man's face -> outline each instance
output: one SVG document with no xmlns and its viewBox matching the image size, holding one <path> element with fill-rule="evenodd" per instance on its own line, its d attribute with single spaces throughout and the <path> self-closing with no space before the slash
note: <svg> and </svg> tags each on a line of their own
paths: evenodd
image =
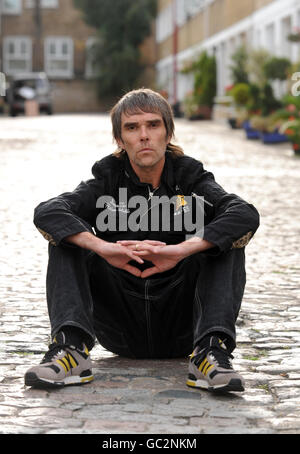
<svg viewBox="0 0 300 454">
<path fill-rule="evenodd" d="M 166 147 L 171 138 L 167 136 L 166 129 L 161 115 L 157 113 L 148 113 L 140 111 L 141 113 L 129 115 L 122 113 L 121 122 L 121 139 L 117 140 L 118 145 L 125 149 L 132 164 L 140 168 L 155 168 L 155 166 L 163 160 L 164 163 Z"/>
</svg>

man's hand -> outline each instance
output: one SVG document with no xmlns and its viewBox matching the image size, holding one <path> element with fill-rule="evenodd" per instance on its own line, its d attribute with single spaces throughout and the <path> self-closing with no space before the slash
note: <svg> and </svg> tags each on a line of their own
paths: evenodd
<svg viewBox="0 0 300 454">
<path fill-rule="evenodd" d="M 183 251 L 180 245 L 167 245 L 164 243 L 159 243 L 161 242 L 147 240 L 139 242 L 137 241 L 130 240 L 126 241 L 118 241 L 118 243 L 124 246 L 133 251 L 136 255 L 144 258 L 149 261 L 153 263 L 154 266 L 147 269 L 142 272 L 140 278 L 146 278 L 157 273 L 161 273 L 175 267 L 179 261 L 183 259 Z"/>
<path fill-rule="evenodd" d="M 137 253 L 119 243 L 113 243 L 105 242 L 101 247 L 99 255 L 101 255 L 109 264 L 113 266 L 124 270 L 138 277 L 142 276 L 141 275 L 141 271 L 139 269 L 127 263 L 133 260 L 140 264 L 144 263 L 143 259 L 137 255 Z"/>
<path fill-rule="evenodd" d="M 146 278 L 154 274 L 163 272 L 174 268 L 177 264 L 179 262 L 185 258 L 197 252 L 202 252 L 215 246 L 213 244 L 197 237 L 194 237 L 189 240 L 183 242 L 176 245 L 167 245 L 158 241 L 152 241 L 148 240 L 142 241 L 126 240 L 122 241 L 118 241 L 118 243 L 134 251 L 136 255 L 144 258 L 153 263 L 154 266 L 143 271 L 140 276 L 142 278 Z"/>
<path fill-rule="evenodd" d="M 146 241 L 119 241 L 116 243 L 103 242 L 100 247 L 99 254 L 110 264 L 115 267 L 125 270 L 134 275 L 138 277 L 143 277 L 142 275 L 143 273 L 137 268 L 133 266 L 128 264 L 129 261 L 134 260 L 140 264 L 144 263 L 143 259 L 139 256 L 147 255 L 146 247 L 161 247 L 166 244 L 159 241 L 144 240 Z M 138 244 L 141 248 L 141 250 L 136 248 Z M 124 244 L 129 243 L 131 244 Z"/>
<path fill-rule="evenodd" d="M 145 278 L 157 273 L 161 273 L 175 267 L 179 261 L 192 254 L 206 250 L 214 246 L 213 244 L 196 237 L 176 245 L 167 245 L 163 242 L 151 240 L 137 241 L 139 240 L 122 240 L 115 243 L 107 242 L 88 232 L 83 232 L 65 238 L 65 240 L 82 248 L 91 250 L 103 258 L 110 264 L 115 267 L 125 270 L 138 277 Z M 142 257 L 153 263 L 153 267 L 147 269 L 142 272 L 137 268 L 128 263 L 133 260 L 141 264 L 145 263 Z"/>
</svg>

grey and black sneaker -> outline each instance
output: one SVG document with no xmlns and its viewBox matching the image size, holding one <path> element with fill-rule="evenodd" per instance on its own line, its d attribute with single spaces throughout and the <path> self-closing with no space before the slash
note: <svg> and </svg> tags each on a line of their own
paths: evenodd
<svg viewBox="0 0 300 454">
<path fill-rule="evenodd" d="M 192 387 L 206 389 L 209 391 L 244 391 L 244 387 L 245 385 L 243 377 L 236 372 L 232 366 L 231 360 L 233 357 L 227 350 L 223 342 L 217 336 L 211 336 L 208 345 L 201 349 L 198 345 L 190 356 L 189 365 L 189 374 L 186 384 Z"/>
<path fill-rule="evenodd" d="M 88 349 L 83 343 L 81 348 L 66 344 L 65 336 L 63 332 L 59 332 L 54 339 L 43 359 L 40 364 L 29 369 L 25 375 L 25 385 L 39 388 L 62 387 L 66 385 L 80 384 L 84 384 L 93 380 L 91 361 Z"/>
</svg>

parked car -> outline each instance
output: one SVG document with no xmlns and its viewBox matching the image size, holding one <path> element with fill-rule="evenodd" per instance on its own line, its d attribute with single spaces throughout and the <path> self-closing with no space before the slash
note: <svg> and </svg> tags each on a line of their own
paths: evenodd
<svg viewBox="0 0 300 454">
<path fill-rule="evenodd" d="M 11 116 L 15 116 L 19 113 L 25 113 L 25 100 L 34 100 L 38 103 L 39 111 L 44 112 L 50 115 L 52 114 L 51 85 L 45 73 L 38 72 L 40 73 L 30 73 L 15 75 L 8 82 L 8 87 L 6 95 L 6 101 L 9 106 L 9 113 Z"/>
</svg>

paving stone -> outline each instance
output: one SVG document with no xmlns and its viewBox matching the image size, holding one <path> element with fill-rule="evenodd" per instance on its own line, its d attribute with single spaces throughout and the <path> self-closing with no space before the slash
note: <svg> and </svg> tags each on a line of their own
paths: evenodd
<svg viewBox="0 0 300 454">
<path fill-rule="evenodd" d="M 95 431 L 98 433 L 121 433 L 119 434 L 129 433 L 133 434 L 138 433 L 145 433 L 147 429 L 147 424 L 143 423 L 127 421 L 125 422 L 113 420 L 87 420 L 84 425 L 84 430 L 91 431 L 89 430 Z"/>
<path fill-rule="evenodd" d="M 45 416 L 49 418 L 50 419 L 53 417 L 68 418 L 72 418 L 72 411 L 68 409 L 57 408 L 41 407 L 36 407 L 34 408 L 26 409 L 19 412 L 20 417 L 35 416 Z"/>
</svg>

